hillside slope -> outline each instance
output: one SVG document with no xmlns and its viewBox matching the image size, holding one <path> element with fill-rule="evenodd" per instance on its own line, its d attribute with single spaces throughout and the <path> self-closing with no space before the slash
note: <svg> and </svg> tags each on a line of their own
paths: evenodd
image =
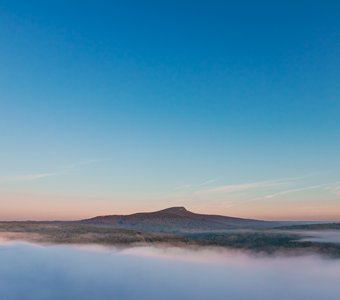
<svg viewBox="0 0 340 300">
<path fill-rule="evenodd" d="M 250 219 L 246 219 L 217 215 L 197 214 L 189 211 L 182 207 L 173 207 L 154 212 L 137 213 L 129 215 L 118 215 L 98 216 L 90 219 L 82 220 L 79 222 L 90 224 L 94 224 L 109 225 L 117 227 L 133 229 L 145 231 L 164 232 L 193 232 L 216 231 L 221 231 L 231 229 L 267 228 L 277 226 L 278 222 L 270 222 Z"/>
</svg>

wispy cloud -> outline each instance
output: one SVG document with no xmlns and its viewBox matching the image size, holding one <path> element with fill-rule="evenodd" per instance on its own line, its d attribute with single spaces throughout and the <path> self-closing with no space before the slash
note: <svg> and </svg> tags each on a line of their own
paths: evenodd
<svg viewBox="0 0 340 300">
<path fill-rule="evenodd" d="M 340 195 L 340 182 L 335 182 L 331 184 L 329 184 L 329 185 L 324 188 L 329 191 L 333 194 L 338 195 Z"/>
<path fill-rule="evenodd" d="M 47 173 L 29 174 L 17 176 L 8 176 L 0 177 L 0 183 L 21 182 L 19 181 L 32 181 L 49 177 L 53 176 L 57 176 L 62 174 L 62 172 L 56 172 L 52 173 Z"/>
<path fill-rule="evenodd" d="M 194 190 L 200 187 L 207 186 L 217 181 L 217 179 L 216 178 L 212 178 L 204 181 L 199 184 L 194 185 L 190 184 L 186 184 L 180 185 L 175 187 L 174 190 L 177 191 L 189 190 L 190 189 Z"/>
<path fill-rule="evenodd" d="M 236 184 L 231 184 L 220 186 L 215 187 L 199 191 L 196 193 L 203 194 L 208 194 L 225 193 L 229 193 L 240 192 L 249 190 L 260 189 L 264 189 L 274 187 L 276 187 L 280 185 L 287 184 L 287 181 L 277 180 L 272 180 L 270 181 L 265 181 L 248 183 Z"/>
<path fill-rule="evenodd" d="M 217 181 L 217 178 L 214 178 L 207 180 L 203 182 L 200 184 L 198 185 L 200 186 L 204 186 L 209 185 Z"/>
<path fill-rule="evenodd" d="M 175 189 L 176 191 L 181 190 L 190 189 L 192 186 L 188 184 L 184 184 L 186 185 L 182 185 L 175 187 Z"/>
<path fill-rule="evenodd" d="M 324 184 L 307 186 L 299 188 L 295 188 L 284 190 L 279 191 L 275 193 L 269 194 L 264 195 L 253 198 L 248 199 L 241 201 L 233 201 L 230 206 L 235 206 L 240 205 L 246 203 L 259 201 L 264 200 L 272 199 L 289 194 L 292 194 L 315 189 L 320 189 L 325 188 L 323 189 L 332 190 L 334 193 L 334 183 L 326 183 Z M 340 188 L 339 191 L 340 193 Z"/>
<path fill-rule="evenodd" d="M 339 195 L 340 195 L 340 185 L 333 188 L 335 189 L 332 190 L 334 194 Z"/>
<path fill-rule="evenodd" d="M 1 183 L 22 182 L 26 182 L 38 180 L 50 177 L 64 175 L 70 172 L 74 169 L 81 166 L 88 165 L 108 160 L 108 159 L 95 159 L 91 160 L 83 161 L 80 162 L 65 166 L 59 171 L 54 172 L 38 173 L 27 174 L 14 176 L 6 176 L 0 177 L 0 185 Z"/>
<path fill-rule="evenodd" d="M 285 185 L 289 185 L 294 183 L 297 181 L 313 176 L 312 174 L 307 174 L 307 175 L 284 178 L 271 180 L 259 181 L 245 183 L 233 184 L 229 184 L 207 188 L 197 191 L 196 194 L 227 194 L 244 192 L 252 190 L 264 191 L 270 189 L 279 188 Z"/>
<path fill-rule="evenodd" d="M 302 191 L 320 188 L 327 188 L 331 184 L 326 184 L 303 186 L 301 188 L 301 183 L 307 178 L 308 178 L 314 175 L 309 175 L 297 176 L 271 180 L 258 181 L 234 184 L 228 184 L 215 186 L 212 184 L 218 180 L 216 179 L 211 179 L 204 181 L 196 186 L 187 184 L 176 187 L 176 194 L 171 194 L 171 197 L 178 197 L 180 192 L 181 197 L 184 196 L 191 201 L 209 201 L 209 203 L 224 203 L 224 205 L 235 206 L 254 201 L 270 199 L 292 193 L 296 193 Z M 334 186 L 332 192 L 337 192 L 340 194 L 340 182 L 338 183 L 339 189 L 336 191 Z"/>
<path fill-rule="evenodd" d="M 317 189 L 328 186 L 330 184 L 323 184 L 319 185 L 314 185 L 305 187 L 290 189 L 281 191 L 271 194 L 263 196 L 262 198 L 267 199 L 269 199 L 284 195 L 293 193 L 297 193 L 303 191 L 314 189 Z"/>
</svg>

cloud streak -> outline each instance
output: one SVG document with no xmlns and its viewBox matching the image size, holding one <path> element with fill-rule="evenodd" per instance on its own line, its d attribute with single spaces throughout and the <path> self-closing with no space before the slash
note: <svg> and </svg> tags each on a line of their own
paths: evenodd
<svg viewBox="0 0 340 300">
<path fill-rule="evenodd" d="M 175 190 L 178 191 L 179 190 L 183 190 L 190 189 L 192 186 L 188 184 L 184 184 L 186 185 L 183 185 L 175 187 Z"/>
<path fill-rule="evenodd" d="M 325 189 L 329 191 L 333 194 L 338 195 L 340 195 L 340 182 L 335 182 L 331 184 L 330 184 L 327 186 L 325 186 Z"/>
<path fill-rule="evenodd" d="M 51 173 L 45 173 L 31 174 L 16 176 L 10 176 L 0 177 L 0 183 L 20 182 L 31 181 L 32 181 L 49 177 L 61 175 L 63 173 L 61 172 L 55 172 Z"/>
<path fill-rule="evenodd" d="M 28 182 L 42 179 L 50 177 L 59 176 L 64 175 L 70 172 L 76 168 L 82 166 L 93 164 L 98 162 L 107 161 L 108 159 L 95 159 L 91 160 L 83 161 L 64 167 L 61 171 L 56 172 L 36 173 L 22 175 L 14 176 L 6 176 L 0 177 L 0 184 L 18 182 Z"/>
<path fill-rule="evenodd" d="M 296 188 L 285 190 L 280 191 L 275 193 L 264 195 L 257 197 L 241 201 L 242 202 L 236 201 L 232 201 L 234 202 L 230 203 L 230 207 L 232 207 L 240 205 L 246 203 L 259 201 L 264 200 L 272 199 L 289 194 L 291 194 L 309 190 L 318 189 L 324 188 L 333 192 L 335 191 L 336 187 L 330 187 L 336 183 L 325 183 L 325 184 L 306 186 L 307 187 Z"/>
<path fill-rule="evenodd" d="M 282 180 L 272 180 L 268 181 L 265 181 L 248 183 L 236 184 L 232 184 L 214 187 L 209 189 L 202 190 L 197 192 L 199 194 L 209 194 L 226 193 L 230 193 L 241 192 L 250 190 L 261 189 L 265 189 L 280 186 L 284 184 L 287 184 L 289 182 Z"/>
<path fill-rule="evenodd" d="M 200 186 L 204 186 L 209 185 L 217 181 L 217 178 L 214 178 L 207 180 L 203 182 L 200 184 L 198 185 Z"/>
<path fill-rule="evenodd" d="M 266 199 L 269 199 L 284 195 L 288 194 L 295 193 L 308 190 L 321 188 L 324 187 L 328 186 L 328 184 L 323 184 L 319 185 L 316 185 L 299 188 L 291 189 L 278 192 L 272 194 L 266 195 L 262 198 Z"/>
</svg>

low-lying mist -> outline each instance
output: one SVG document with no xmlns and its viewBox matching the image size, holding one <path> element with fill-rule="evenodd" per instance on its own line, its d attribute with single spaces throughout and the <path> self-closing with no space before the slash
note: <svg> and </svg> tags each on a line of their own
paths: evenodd
<svg viewBox="0 0 340 300">
<path fill-rule="evenodd" d="M 317 256 L 275 257 L 250 255 L 240 252 L 211 248 L 194 250 L 170 247 L 157 248 L 151 247 L 134 247 L 121 250 L 103 247 L 41 246 L 18 242 L 1 242 L 0 247 L 0 283 L 1 299 L 12 300 L 80 299 L 85 300 L 100 299 L 135 300 L 206 299 L 223 300 L 227 299 L 278 300 L 294 299 L 305 300 L 338 299 L 340 292 L 340 260 L 325 259 Z"/>
<path fill-rule="evenodd" d="M 307 241 L 323 243 L 339 243 L 340 245 L 340 231 L 338 230 L 326 230 L 314 231 L 308 230 L 310 231 L 299 231 L 298 233 L 302 235 L 304 237 L 300 240 L 303 241 Z"/>
</svg>

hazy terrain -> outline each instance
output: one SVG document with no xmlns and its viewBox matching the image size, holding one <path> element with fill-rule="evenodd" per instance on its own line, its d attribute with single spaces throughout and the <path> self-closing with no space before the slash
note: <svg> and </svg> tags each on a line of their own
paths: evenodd
<svg viewBox="0 0 340 300">
<path fill-rule="evenodd" d="M 339 224 L 304 224 L 287 226 L 291 223 L 261 221 L 221 216 L 196 214 L 188 211 L 180 207 L 149 213 L 139 213 L 127 216 L 109 216 L 97 217 L 92 219 L 69 222 L 0 222 L 0 231 L 5 238 L 11 240 L 24 240 L 44 244 L 89 244 L 106 245 L 123 247 L 141 245 L 165 245 L 185 247 L 219 247 L 242 250 L 255 253 L 295 255 L 300 254 L 320 254 L 331 257 L 340 257 L 340 235 Z"/>
<path fill-rule="evenodd" d="M 195 214 L 181 208 L 172 208 L 158 212 L 135 214 L 127 216 L 106 216 L 71 222 L 0 222 L 0 283 L 1 299 L 12 300 L 67 300 L 76 299 L 89 300 L 106 299 L 133 300 L 174 299 L 183 300 L 192 299 L 237 300 L 241 299 L 264 300 L 306 299 L 311 300 L 337 300 L 340 293 L 339 281 L 340 259 L 340 235 L 339 224 L 297 224 L 259 221 L 221 216 Z"/>
</svg>

